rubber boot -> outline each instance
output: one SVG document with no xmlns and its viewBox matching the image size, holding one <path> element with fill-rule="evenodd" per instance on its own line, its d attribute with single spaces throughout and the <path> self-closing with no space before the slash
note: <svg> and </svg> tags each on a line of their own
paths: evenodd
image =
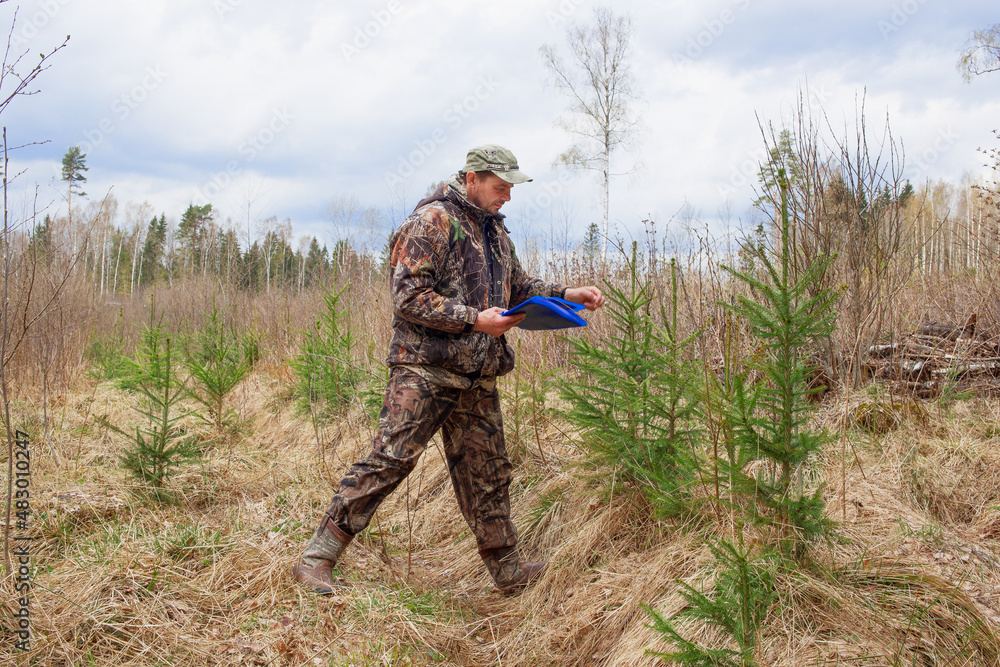
<svg viewBox="0 0 1000 667">
<path fill-rule="evenodd" d="M 479 551 L 481 556 L 499 591 L 505 595 L 511 595 L 524 589 L 540 577 L 547 568 L 547 562 L 533 562 L 520 560 L 518 551 L 516 547 L 504 547 L 496 549 Z"/>
<path fill-rule="evenodd" d="M 319 594 L 328 596 L 333 594 L 335 588 L 332 572 L 340 556 L 353 538 L 333 523 L 328 516 L 326 516 L 307 546 L 299 562 L 293 566 L 292 571 L 295 580 Z"/>
</svg>

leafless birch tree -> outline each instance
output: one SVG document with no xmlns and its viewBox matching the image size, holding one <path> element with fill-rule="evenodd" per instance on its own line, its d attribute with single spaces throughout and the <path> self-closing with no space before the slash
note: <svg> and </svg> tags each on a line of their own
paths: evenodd
<svg viewBox="0 0 1000 667">
<path fill-rule="evenodd" d="M 594 22 L 589 25 L 572 27 L 566 32 L 572 58 L 565 63 L 551 46 L 543 45 L 540 50 L 546 65 L 551 72 L 553 85 L 570 98 L 570 117 L 561 119 L 558 124 L 572 134 L 575 140 L 572 146 L 558 158 L 558 162 L 570 167 L 597 171 L 601 175 L 603 255 L 607 253 L 609 225 L 611 162 L 616 149 L 628 147 L 638 123 L 632 108 L 634 97 L 634 82 L 630 61 L 633 26 L 630 17 L 616 15 L 610 8 L 598 7 L 594 11 Z"/>
</svg>

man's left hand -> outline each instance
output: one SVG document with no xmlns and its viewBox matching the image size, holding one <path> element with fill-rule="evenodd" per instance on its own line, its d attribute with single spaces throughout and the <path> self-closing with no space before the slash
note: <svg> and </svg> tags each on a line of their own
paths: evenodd
<svg viewBox="0 0 1000 667">
<path fill-rule="evenodd" d="M 583 287 L 566 288 L 564 298 L 569 301 L 585 305 L 588 310 L 595 310 L 603 306 L 605 302 L 605 297 L 599 288 L 595 286 L 581 286 Z"/>
</svg>

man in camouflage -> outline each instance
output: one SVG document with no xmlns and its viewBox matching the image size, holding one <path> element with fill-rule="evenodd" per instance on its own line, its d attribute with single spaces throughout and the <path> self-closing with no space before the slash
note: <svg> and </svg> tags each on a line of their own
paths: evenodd
<svg viewBox="0 0 1000 667">
<path fill-rule="evenodd" d="M 486 145 L 469 150 L 465 167 L 428 198 L 421 201 L 392 237 L 390 288 L 393 306 L 393 332 L 387 359 L 390 377 L 370 455 L 350 468 L 293 573 L 296 580 L 322 594 L 333 594 L 332 571 L 344 549 L 369 523 L 379 505 L 412 471 L 434 433 L 441 429 L 449 469 L 458 504 L 475 537 L 481 557 L 500 591 L 508 594 L 526 586 L 542 574 L 547 564 L 519 560 L 516 530 L 510 519 L 509 487 L 512 467 L 506 452 L 496 377 L 512 371 L 515 357 L 503 334 L 522 320 L 524 315 L 503 316 L 501 312 L 533 296 L 559 296 L 596 310 L 605 300 L 599 289 L 592 286 L 570 288 L 529 277 L 519 263 L 499 210 L 510 198 L 511 186 L 532 180 L 520 171 L 514 154 L 498 145 Z"/>
</svg>

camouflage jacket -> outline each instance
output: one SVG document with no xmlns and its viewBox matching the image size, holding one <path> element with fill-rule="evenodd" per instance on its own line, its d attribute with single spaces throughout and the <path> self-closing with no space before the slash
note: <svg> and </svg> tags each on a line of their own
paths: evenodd
<svg viewBox="0 0 1000 667">
<path fill-rule="evenodd" d="M 432 367 L 473 379 L 505 374 L 514 367 L 514 352 L 503 337 L 498 338 L 472 330 L 480 311 L 492 307 L 509 308 L 532 296 L 560 296 L 564 286 L 529 277 L 522 268 L 516 256 L 501 214 L 490 214 L 471 203 L 457 175 L 417 206 L 390 239 L 391 263 L 390 290 L 393 307 L 393 333 L 386 362 L 390 367 L 402 365 Z"/>
</svg>

